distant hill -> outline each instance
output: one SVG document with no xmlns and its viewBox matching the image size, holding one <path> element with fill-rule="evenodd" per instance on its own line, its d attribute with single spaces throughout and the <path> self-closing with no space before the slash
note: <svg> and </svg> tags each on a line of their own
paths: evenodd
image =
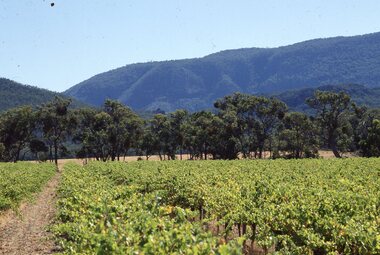
<svg viewBox="0 0 380 255">
<path fill-rule="evenodd" d="M 328 85 L 322 86 L 315 88 L 307 88 L 298 90 L 294 90 L 288 91 L 275 95 L 274 96 L 287 104 L 290 110 L 295 111 L 308 112 L 312 111 L 305 102 L 308 98 L 312 97 L 315 91 L 319 90 L 321 91 L 340 92 L 344 92 L 351 96 L 352 101 L 361 106 L 366 106 L 370 108 L 380 108 L 380 87 L 374 88 L 369 88 L 365 86 L 361 85 L 353 84 L 347 85 Z"/>
<path fill-rule="evenodd" d="M 380 32 L 361 36 L 340 37 L 325 39 L 318 39 L 277 48 L 252 48 L 224 51 L 201 58 L 172 61 L 154 62 L 129 65 L 97 75 L 68 89 L 65 94 L 76 98 L 89 104 L 100 105 L 106 98 L 117 99 L 136 110 L 154 110 L 158 108 L 168 112 L 180 108 L 191 110 L 197 110 L 211 107 L 215 99 L 237 91 L 245 93 L 277 93 L 293 89 L 308 88 L 331 84 L 362 84 L 372 88 L 380 84 Z"/>
<path fill-rule="evenodd" d="M 0 112 L 15 107 L 25 105 L 37 106 L 47 102 L 51 100 L 56 96 L 60 96 L 67 97 L 67 96 L 54 92 L 48 90 L 26 85 L 21 84 L 11 80 L 3 78 L 0 78 Z M 73 103 L 73 107 L 77 107 L 86 105 L 74 99 Z"/>
</svg>

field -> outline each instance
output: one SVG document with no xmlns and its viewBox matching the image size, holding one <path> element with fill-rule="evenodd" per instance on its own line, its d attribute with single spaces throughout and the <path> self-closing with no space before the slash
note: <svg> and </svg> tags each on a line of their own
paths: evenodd
<svg viewBox="0 0 380 255">
<path fill-rule="evenodd" d="M 39 191 L 56 172 L 54 164 L 38 164 L 22 162 L 17 164 L 11 163 L 0 163 L 0 213 L 10 208 L 16 209 L 23 200 L 31 198 L 33 194 Z"/>
<path fill-rule="evenodd" d="M 380 254 L 380 159 L 351 158 L 342 160 L 316 160 L 208 161 L 187 161 L 98 163 L 93 162 L 83 167 L 73 163 L 67 163 L 59 190 L 58 221 L 53 227 L 53 231 L 64 252 L 70 254 L 236 254 L 244 253 L 251 254 L 275 253 L 280 254 Z"/>
</svg>

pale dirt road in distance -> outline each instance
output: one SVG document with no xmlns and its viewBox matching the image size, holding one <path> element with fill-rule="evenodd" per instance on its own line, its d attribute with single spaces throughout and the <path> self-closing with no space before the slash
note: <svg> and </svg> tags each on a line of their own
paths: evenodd
<svg viewBox="0 0 380 255">
<path fill-rule="evenodd" d="M 61 159 L 59 160 L 59 164 L 63 164 L 69 162 L 74 162 L 79 164 L 83 164 L 84 162 L 95 161 L 97 160 L 93 158 L 88 158 L 90 159 Z M 126 162 L 130 162 L 137 161 L 139 157 L 140 158 L 145 161 L 147 157 L 143 156 L 127 156 L 126 158 L 122 157 L 119 161 Z M 330 151 L 322 150 L 319 151 L 319 156 L 322 158 L 326 159 L 335 158 L 334 154 Z M 159 161 L 160 159 L 158 155 L 151 155 L 148 160 L 151 161 Z M 182 160 L 188 160 L 190 159 L 190 155 L 188 154 L 183 154 L 182 156 Z M 355 155 L 348 153 L 347 153 L 342 156 L 344 157 L 355 157 Z M 269 151 L 264 153 L 264 158 L 268 158 L 270 155 Z M 180 154 L 176 155 L 176 160 L 180 159 Z"/>
</svg>

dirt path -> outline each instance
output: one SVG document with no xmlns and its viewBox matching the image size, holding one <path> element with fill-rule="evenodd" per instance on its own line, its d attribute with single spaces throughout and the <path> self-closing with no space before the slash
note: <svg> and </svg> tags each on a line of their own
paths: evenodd
<svg viewBox="0 0 380 255">
<path fill-rule="evenodd" d="M 57 248 L 52 240 L 50 240 L 50 234 L 47 230 L 47 228 L 54 218 L 56 210 L 55 206 L 56 200 L 56 191 L 60 178 L 60 173 L 57 173 L 47 184 L 41 193 L 37 195 L 36 200 L 31 203 L 26 203 L 21 206 L 20 209 L 19 215 L 10 211 L 0 217 L 0 255 L 6 254 L 12 255 L 51 254 L 55 252 Z"/>
</svg>

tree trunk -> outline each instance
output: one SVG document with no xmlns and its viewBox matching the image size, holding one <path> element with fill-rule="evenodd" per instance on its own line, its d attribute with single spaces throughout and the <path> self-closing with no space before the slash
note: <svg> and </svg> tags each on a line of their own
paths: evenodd
<svg viewBox="0 0 380 255">
<path fill-rule="evenodd" d="M 247 228 L 247 227 L 246 223 L 243 223 L 242 226 L 242 235 L 245 236 Z M 246 239 L 244 237 L 243 246 L 244 247 L 246 243 Z"/>
<path fill-rule="evenodd" d="M 56 141 L 54 141 L 54 161 L 57 166 L 58 166 L 58 142 Z"/>
<path fill-rule="evenodd" d="M 23 144 L 19 144 L 18 149 L 17 147 L 17 152 L 16 153 L 14 162 L 17 163 L 15 162 L 19 161 L 20 157 L 20 154 L 23 146 L 21 145 Z"/>
<path fill-rule="evenodd" d="M 228 235 L 229 231 L 228 227 L 228 223 L 226 222 L 224 225 L 225 236 L 224 237 L 226 243 L 228 240 Z"/>
<path fill-rule="evenodd" d="M 199 218 L 201 222 L 203 219 L 203 208 L 201 204 L 199 207 Z"/>
<path fill-rule="evenodd" d="M 333 153 L 336 158 L 341 158 L 341 156 L 338 150 L 337 145 L 337 144 L 335 139 L 331 134 L 330 137 L 328 141 L 329 141 L 329 146 L 331 149 Z"/>
<path fill-rule="evenodd" d="M 272 139 L 270 139 L 269 142 L 269 154 L 270 152 L 269 157 L 270 158 L 272 158 Z"/>
<path fill-rule="evenodd" d="M 256 224 L 251 224 L 252 231 L 251 242 L 251 248 L 253 251 L 254 245 L 254 244 L 256 237 Z"/>
<path fill-rule="evenodd" d="M 336 146 L 334 144 L 331 148 L 333 153 L 336 158 L 341 158 L 341 156 Z"/>
<path fill-rule="evenodd" d="M 262 159 L 263 154 L 263 150 L 261 147 L 259 150 L 259 159 Z"/>
<path fill-rule="evenodd" d="M 49 144 L 49 159 L 51 163 L 53 161 L 52 146 L 53 145 Z"/>
</svg>

